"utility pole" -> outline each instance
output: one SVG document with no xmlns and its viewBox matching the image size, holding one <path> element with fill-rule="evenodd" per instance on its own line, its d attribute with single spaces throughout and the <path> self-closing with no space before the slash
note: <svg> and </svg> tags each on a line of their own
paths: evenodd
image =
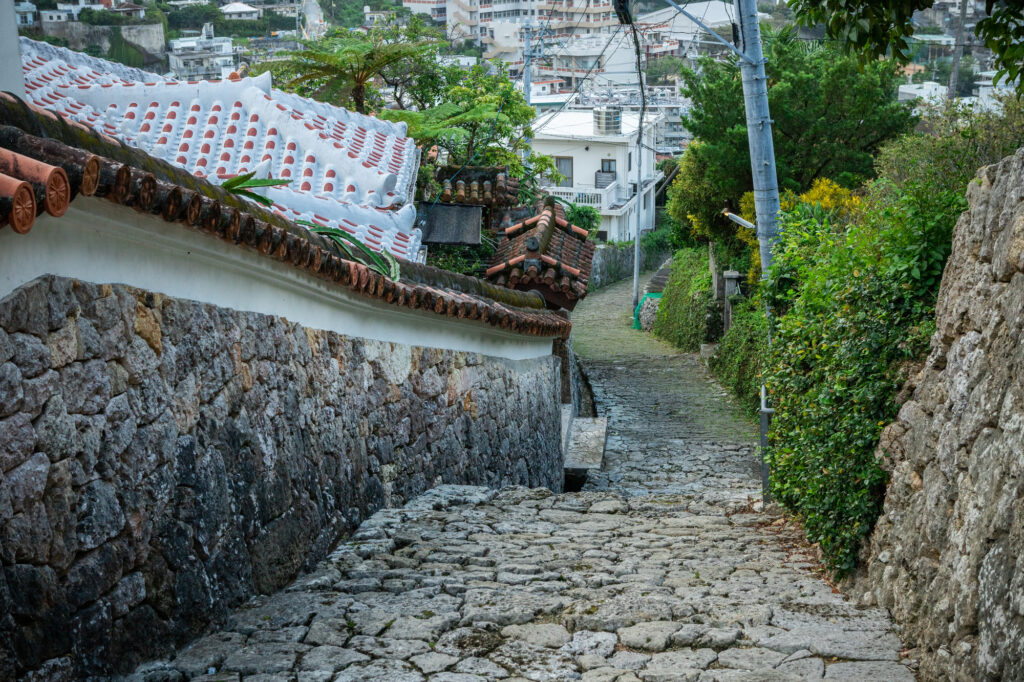
<svg viewBox="0 0 1024 682">
<path fill-rule="evenodd" d="M 523 79 L 525 100 L 529 106 L 531 103 L 531 57 L 532 59 L 531 45 L 532 31 L 533 27 L 532 22 L 524 26 L 524 52 L 523 50 L 524 62 Z"/>
<path fill-rule="evenodd" d="M 947 94 L 947 99 L 951 100 L 956 98 L 958 86 L 958 75 L 959 65 L 963 48 L 964 25 L 966 20 L 966 12 L 968 0 L 960 0 L 959 23 L 955 39 L 951 71 Z"/>
<path fill-rule="evenodd" d="M 756 0 L 734 0 L 739 23 L 740 47 L 746 59 L 740 59 L 740 65 L 746 112 L 746 120 L 755 198 L 757 232 L 763 279 L 767 277 L 767 272 L 772 262 L 771 248 L 778 235 L 777 218 L 780 208 L 780 204 L 770 112 L 767 94 L 767 82 Z"/>
<path fill-rule="evenodd" d="M 643 217 L 641 196 L 642 192 L 642 172 L 641 174 L 643 147 L 642 115 L 638 122 L 637 138 L 636 178 L 636 208 L 637 214 L 634 241 L 633 295 L 633 312 L 639 304 L 639 278 L 641 253 L 640 244 L 640 233 Z M 643 84 L 641 80 L 641 89 Z"/>
</svg>

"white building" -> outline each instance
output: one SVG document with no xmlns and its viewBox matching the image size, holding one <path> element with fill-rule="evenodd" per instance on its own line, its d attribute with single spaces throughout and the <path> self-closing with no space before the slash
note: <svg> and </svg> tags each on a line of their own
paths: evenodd
<svg viewBox="0 0 1024 682">
<path fill-rule="evenodd" d="M 922 83 L 909 83 L 898 86 L 898 101 L 904 102 L 917 100 L 919 99 L 934 103 L 945 99 L 948 92 L 948 86 L 934 81 L 926 81 Z"/>
<path fill-rule="evenodd" d="M 577 204 L 591 206 L 601 213 L 603 238 L 616 241 L 632 239 L 636 234 L 638 210 L 640 214 L 641 231 L 653 230 L 655 218 L 654 197 L 655 183 L 663 177 L 655 168 L 654 139 L 661 114 L 649 114 L 644 121 L 644 148 L 638 159 L 636 140 L 638 115 L 610 107 L 583 111 L 569 110 L 542 115 L 534 123 L 533 148 L 535 152 L 553 157 L 557 168 L 564 180 L 544 186 L 543 191 Z M 641 192 L 636 191 L 637 163 L 641 178 Z"/>
<path fill-rule="evenodd" d="M 670 7 L 638 16 L 636 22 L 646 40 L 645 49 L 650 60 L 665 56 L 673 56 L 683 58 L 694 58 L 707 52 L 728 49 L 697 26 L 696 22 Z M 711 0 L 706 2 L 686 3 L 686 9 L 693 15 L 700 18 L 704 24 L 712 28 L 727 28 L 733 23 L 734 9 L 733 4 L 716 0 Z"/>
<path fill-rule="evenodd" d="M 16 23 L 19 28 L 35 26 L 37 22 L 36 7 L 33 3 L 25 1 L 14 4 L 16 19 Z"/>
<path fill-rule="evenodd" d="M 541 79 L 556 78 L 565 79 L 567 89 L 575 89 L 584 78 L 594 88 L 622 86 L 637 86 L 638 82 L 635 51 L 629 31 L 620 31 L 614 34 L 577 37 L 571 38 L 550 51 L 550 56 L 538 60 L 534 69 L 535 76 Z M 646 59 L 642 59 L 642 64 L 646 67 Z"/>
<path fill-rule="evenodd" d="M 447 0 L 445 18 L 449 36 L 454 40 L 470 39 L 486 47 L 485 58 L 500 58 L 511 63 L 522 56 L 525 26 L 532 24 L 535 36 L 542 34 L 549 40 L 560 40 L 575 36 L 586 36 L 599 33 L 611 33 L 619 24 L 610 0 Z"/>
<path fill-rule="evenodd" d="M 176 77 L 185 80 L 206 80 L 227 78 L 238 66 L 236 51 L 231 37 L 215 37 L 212 24 L 205 24 L 200 35 L 180 38 L 170 41 L 170 51 L 168 56 L 170 69 Z"/>
<path fill-rule="evenodd" d="M 220 8 L 221 12 L 226 19 L 231 20 L 257 20 L 259 17 L 259 11 L 256 7 L 240 2 L 232 2 Z"/>
<path fill-rule="evenodd" d="M 646 86 L 646 101 L 648 114 L 654 119 L 654 146 L 659 153 L 676 155 L 681 154 L 693 136 L 682 124 L 682 116 L 689 112 L 692 102 L 681 95 L 677 84 L 667 86 Z M 604 106 L 617 106 L 624 112 L 638 112 L 641 105 L 639 88 L 618 87 L 620 88 L 593 89 L 585 88 L 578 97 L 568 105 L 570 109 L 587 110 Z"/>
<path fill-rule="evenodd" d="M 69 2 L 57 2 L 57 10 L 65 12 L 73 18 L 77 22 L 79 14 L 82 10 L 87 8 L 99 11 L 104 10 L 108 10 L 111 6 L 110 2 L 103 3 L 101 2 L 93 2 L 90 0 L 72 0 Z"/>
<path fill-rule="evenodd" d="M 434 23 L 446 24 L 447 12 L 447 0 L 402 0 L 402 5 L 413 13 L 429 17 Z"/>
</svg>

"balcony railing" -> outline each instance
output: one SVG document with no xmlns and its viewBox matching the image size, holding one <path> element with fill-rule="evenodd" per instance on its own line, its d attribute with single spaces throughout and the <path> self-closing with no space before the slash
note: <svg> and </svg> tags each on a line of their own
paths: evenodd
<svg viewBox="0 0 1024 682">
<path fill-rule="evenodd" d="M 589 206 L 601 211 L 609 211 L 613 206 L 625 202 L 625 189 L 616 182 L 603 188 L 598 188 L 592 185 L 575 185 L 571 187 L 544 187 L 544 191 L 556 197 L 581 205 Z"/>
</svg>

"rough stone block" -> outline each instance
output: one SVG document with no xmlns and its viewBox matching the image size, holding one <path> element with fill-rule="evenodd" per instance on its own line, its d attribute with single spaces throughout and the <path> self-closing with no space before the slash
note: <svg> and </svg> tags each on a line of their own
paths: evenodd
<svg viewBox="0 0 1024 682">
<path fill-rule="evenodd" d="M 5 477 L 10 494 L 13 509 L 15 513 L 24 511 L 41 499 L 46 486 L 50 465 L 50 459 L 43 453 L 37 453 L 20 465 L 7 472 Z"/>
<path fill-rule="evenodd" d="M 21 413 L 0 420 L 0 472 L 10 471 L 28 459 L 36 448 L 37 442 L 37 435 L 30 418 L 27 414 Z"/>
</svg>

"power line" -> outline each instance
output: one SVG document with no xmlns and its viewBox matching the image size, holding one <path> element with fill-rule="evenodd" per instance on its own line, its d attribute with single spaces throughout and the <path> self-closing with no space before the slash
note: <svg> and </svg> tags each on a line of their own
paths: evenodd
<svg viewBox="0 0 1024 682">
<path fill-rule="evenodd" d="M 583 85 L 591 75 L 596 67 L 600 64 L 601 59 L 613 41 L 618 35 L 622 28 L 621 23 L 613 34 L 612 33 L 604 47 L 587 72 L 579 81 L 575 89 L 560 107 L 549 115 L 546 121 L 532 131 L 535 134 L 553 121 L 556 115 L 562 112 L 568 105 L 579 93 Z M 522 140 L 522 136 L 518 139 Z"/>
</svg>

